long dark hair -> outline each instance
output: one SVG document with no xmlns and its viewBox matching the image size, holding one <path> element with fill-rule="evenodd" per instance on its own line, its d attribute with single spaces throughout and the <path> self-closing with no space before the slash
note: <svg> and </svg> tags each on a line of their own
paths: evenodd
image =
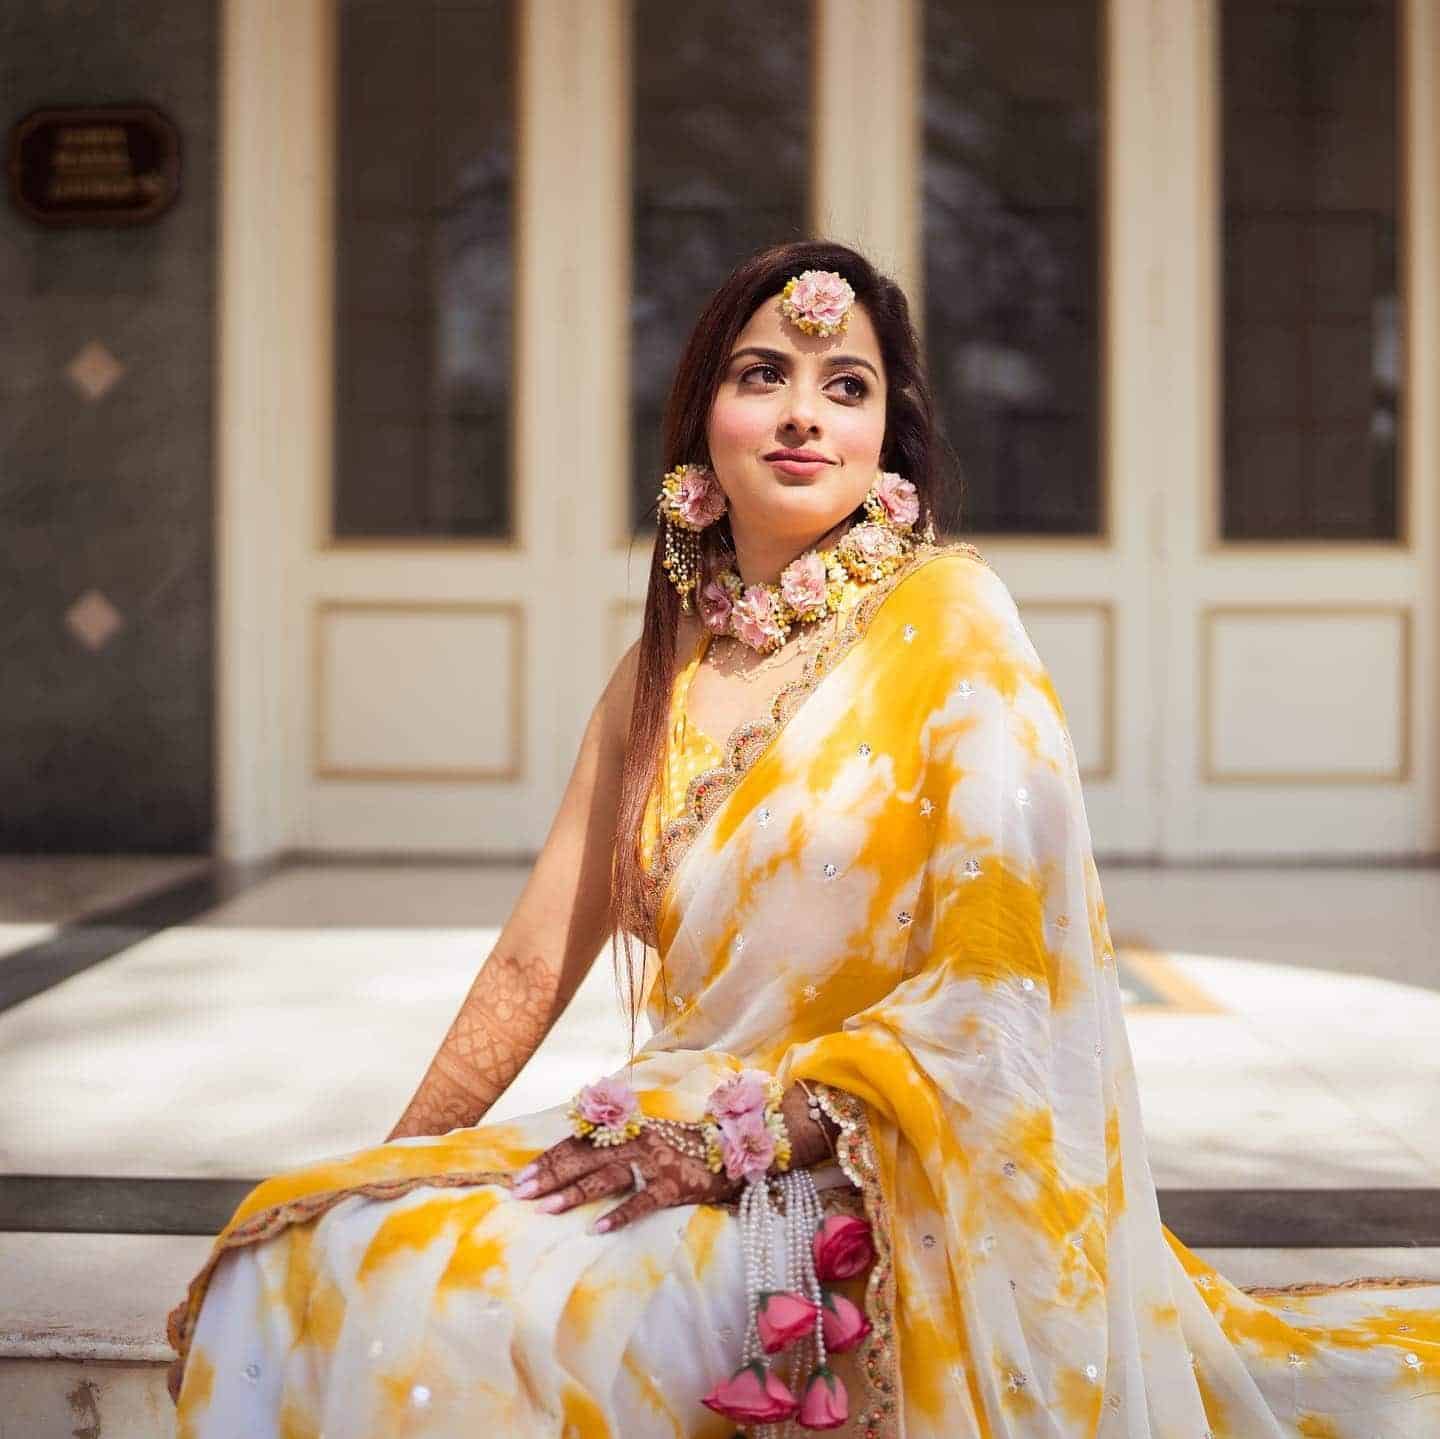
<svg viewBox="0 0 1440 1439">
<path fill-rule="evenodd" d="M 923 534 L 932 520 L 938 536 L 942 528 L 934 503 L 943 483 L 932 396 L 904 291 L 855 250 L 827 240 L 807 240 L 766 247 L 749 256 L 721 284 L 697 318 L 680 359 L 664 412 L 662 449 L 663 471 L 687 462 L 710 464 L 706 425 L 735 341 L 761 303 L 781 290 L 790 277 L 808 269 L 837 271 L 849 282 L 877 332 L 886 374 L 886 423 L 879 468 L 898 473 L 915 484 L 921 511 L 914 532 Z M 656 525 L 618 805 L 610 903 L 610 929 L 617 987 L 621 984 L 621 946 L 632 1059 L 643 977 L 636 969 L 630 941 L 648 930 L 641 843 L 646 806 L 662 757 L 674 677 L 679 598 L 663 566 L 657 504 L 647 515 Z M 700 532 L 700 587 L 734 549 L 727 515 Z M 863 518 L 863 504 L 850 518 Z"/>
</svg>

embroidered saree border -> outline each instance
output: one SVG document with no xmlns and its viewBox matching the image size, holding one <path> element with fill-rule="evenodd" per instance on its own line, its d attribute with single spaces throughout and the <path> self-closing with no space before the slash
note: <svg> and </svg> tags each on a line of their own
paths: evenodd
<svg viewBox="0 0 1440 1439">
<path fill-rule="evenodd" d="M 889 1206 L 880 1181 L 865 1102 L 856 1095 L 817 1081 L 815 1087 L 818 1104 L 842 1129 L 835 1146 L 842 1169 L 860 1189 L 876 1252 L 865 1286 L 865 1308 L 873 1326 L 860 1355 L 870 1393 L 859 1420 L 859 1434 L 865 1439 L 899 1439 L 899 1372 L 894 1330 L 896 1293 Z"/>
<path fill-rule="evenodd" d="M 688 783 L 682 812 L 663 825 L 653 851 L 653 867 L 642 875 L 647 910 L 644 943 L 658 949 L 659 919 L 685 854 L 711 818 L 819 684 L 866 632 L 876 610 L 901 581 L 930 561 L 945 555 L 962 554 L 988 567 L 988 562 L 975 546 L 961 540 L 944 545 L 921 542 L 897 568 L 878 582 L 855 603 L 836 637 L 815 647 L 798 676 L 782 685 L 771 699 L 769 719 L 741 721 L 730 733 L 723 746 L 724 762 L 699 772 Z"/>
<path fill-rule="evenodd" d="M 1303 1282 L 1285 1285 L 1236 1286 L 1250 1296 L 1277 1294 L 1320 1295 L 1360 1288 L 1384 1288 L 1433 1287 L 1440 1283 L 1440 1276 L 1431 1278 L 1389 1277 L 1359 1277 L 1333 1283 Z"/>
</svg>

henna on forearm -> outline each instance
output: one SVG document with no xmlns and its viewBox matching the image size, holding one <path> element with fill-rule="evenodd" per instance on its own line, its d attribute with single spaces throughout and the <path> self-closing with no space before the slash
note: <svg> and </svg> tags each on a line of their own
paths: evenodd
<svg viewBox="0 0 1440 1439">
<path fill-rule="evenodd" d="M 503 1093 L 546 1036 L 558 1014 L 559 969 L 534 958 L 521 959 L 493 950 L 480 970 L 411 1101 L 386 1139 L 441 1134 L 456 1128 L 474 1126 Z"/>
<path fill-rule="evenodd" d="M 781 1110 L 791 1141 L 791 1167 L 812 1167 L 829 1161 L 833 1158 L 835 1141 L 839 1134 L 839 1127 L 824 1113 L 818 1125 L 810 1116 L 808 1109 L 808 1096 L 797 1081 L 786 1089 L 782 1098 Z"/>
</svg>

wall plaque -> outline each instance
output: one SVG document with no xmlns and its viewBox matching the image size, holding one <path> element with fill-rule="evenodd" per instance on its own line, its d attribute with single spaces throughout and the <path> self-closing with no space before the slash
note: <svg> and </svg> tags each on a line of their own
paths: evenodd
<svg viewBox="0 0 1440 1439">
<path fill-rule="evenodd" d="M 149 106 L 108 106 L 104 107 L 54 107 L 35 110 L 17 122 L 11 130 L 8 167 L 11 199 L 25 213 L 44 225 L 123 225 L 150 222 L 168 208 L 178 194 L 180 167 L 178 130 L 169 118 Z"/>
</svg>

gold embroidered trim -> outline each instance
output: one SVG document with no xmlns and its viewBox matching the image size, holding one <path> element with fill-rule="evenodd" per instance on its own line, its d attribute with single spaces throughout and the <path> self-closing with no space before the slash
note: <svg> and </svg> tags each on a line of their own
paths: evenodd
<svg viewBox="0 0 1440 1439">
<path fill-rule="evenodd" d="M 928 562 L 945 555 L 963 554 L 989 567 L 989 562 L 971 543 L 960 541 L 942 545 L 920 541 L 900 566 L 878 582 L 856 602 L 836 636 L 818 645 L 806 660 L 799 675 L 784 684 L 770 700 L 770 719 L 740 721 L 723 744 L 724 762 L 695 774 L 687 785 L 683 811 L 662 827 L 652 855 L 653 867 L 642 874 L 647 913 L 645 943 L 658 949 L 658 918 L 672 880 L 683 857 L 711 817 L 822 680 L 865 632 L 877 608 L 900 582 Z"/>
<path fill-rule="evenodd" d="M 865 1308 L 873 1327 L 862 1348 L 860 1359 L 870 1392 L 856 1431 L 865 1439 L 896 1439 L 900 1431 L 898 1414 L 899 1376 L 894 1331 L 895 1285 L 888 1205 L 881 1185 L 865 1102 L 855 1094 L 815 1081 L 817 1103 L 842 1130 L 836 1143 L 838 1162 L 849 1179 L 860 1189 L 876 1252 L 865 1287 Z"/>
<path fill-rule="evenodd" d="M 1433 1278 L 1395 1277 L 1360 1277 L 1333 1283 L 1303 1282 L 1286 1285 L 1237 1286 L 1245 1293 L 1251 1296 L 1275 1294 L 1321 1295 L 1356 1288 L 1385 1288 L 1440 1287 L 1440 1276 Z"/>
<path fill-rule="evenodd" d="M 167 1314 L 166 1339 L 178 1356 L 167 1368 L 166 1383 L 172 1402 L 178 1402 L 189 1347 L 205 1291 L 214 1268 L 228 1250 L 271 1239 L 289 1226 L 310 1221 L 356 1193 L 378 1199 L 394 1199 L 422 1185 L 437 1187 L 460 1187 L 496 1183 L 510 1187 L 511 1171 L 462 1171 L 380 1180 L 341 1189 L 322 1191 L 256 1212 L 220 1239 L 204 1266 L 187 1287 L 186 1298 Z"/>
</svg>

